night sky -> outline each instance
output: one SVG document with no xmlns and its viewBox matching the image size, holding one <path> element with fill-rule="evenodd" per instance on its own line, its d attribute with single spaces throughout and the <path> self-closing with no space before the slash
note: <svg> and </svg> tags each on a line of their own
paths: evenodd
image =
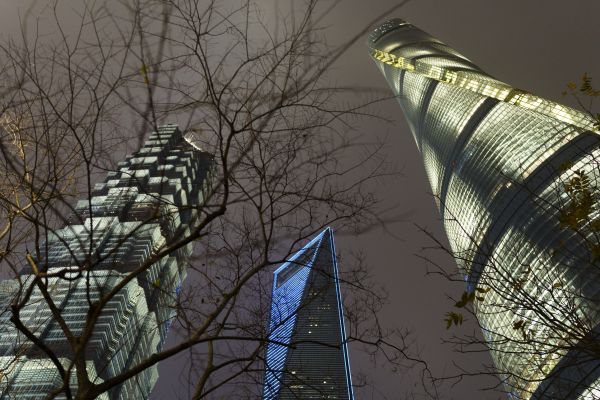
<svg viewBox="0 0 600 400">
<path fill-rule="evenodd" d="M 386 155 L 403 174 L 380 185 L 378 196 L 404 218 L 403 222 L 388 225 L 387 230 L 375 229 L 357 238 L 349 235 L 336 235 L 337 251 L 342 254 L 341 270 L 345 251 L 360 246 L 364 251 L 368 264 L 379 282 L 385 283 L 390 294 L 390 304 L 383 310 L 382 319 L 387 326 L 411 329 L 414 342 L 437 376 L 451 375 L 457 372 L 453 359 L 474 370 L 491 361 L 485 353 L 462 358 L 441 342 L 452 333 L 469 334 L 477 329 L 468 321 L 460 328 L 446 331 L 443 319 L 454 303 L 448 296 L 458 296 L 464 288 L 434 276 L 424 276 L 428 266 L 422 257 L 431 257 L 452 269 L 455 263 L 447 256 L 422 250 L 435 244 L 421 232 L 417 226 L 425 227 L 444 241 L 444 235 L 419 155 L 398 105 L 394 99 L 381 104 L 378 109 L 382 116 L 395 122 L 388 124 L 374 120 L 356 121 L 355 129 L 368 141 L 386 140 Z M 597 0 L 413 0 L 387 17 L 405 19 L 453 47 L 495 78 L 548 99 L 573 105 L 560 95 L 569 81 L 577 81 L 584 71 L 600 81 L 600 52 L 598 48 L 600 4 Z M 327 17 L 327 40 L 333 45 L 344 42 L 377 16 L 399 2 L 395 0 L 345 0 Z M 392 372 L 384 365 L 373 367 L 366 356 L 351 345 L 350 352 L 351 366 L 354 373 L 363 372 L 370 374 L 375 383 L 374 398 L 401 399 L 411 392 L 420 393 L 417 370 Z M 339 85 L 388 88 L 386 82 L 367 53 L 366 36 L 360 40 L 336 63 L 332 76 Z M 495 381 L 480 377 L 465 380 L 452 388 L 446 384 L 440 394 L 443 399 L 504 399 L 501 393 L 480 390 Z M 175 388 L 179 386 L 177 360 L 164 362 L 160 366 L 160 377 L 152 399 L 171 399 Z M 4 38 L 17 32 L 17 9 L 19 2 L 15 0 L 0 0 L 0 33 Z M 271 8 L 274 0 L 257 1 Z"/>
</svg>

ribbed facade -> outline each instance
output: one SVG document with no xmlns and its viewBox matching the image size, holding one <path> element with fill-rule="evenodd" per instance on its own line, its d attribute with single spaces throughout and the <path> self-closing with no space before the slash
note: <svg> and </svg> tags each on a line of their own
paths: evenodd
<svg viewBox="0 0 600 400">
<path fill-rule="evenodd" d="M 264 381 L 263 400 L 324 399 L 352 400 L 353 398 L 342 307 L 332 231 L 328 228 L 316 237 L 278 269 L 274 273 L 269 342 L 266 353 L 266 369 Z"/>
<path fill-rule="evenodd" d="M 142 148 L 119 163 L 119 170 L 109 173 L 105 181 L 94 186 L 90 200 L 79 200 L 69 224 L 51 234 L 41 248 L 42 258 L 36 261 L 39 269 L 47 269 L 49 274 L 64 270 L 64 276 L 48 278 L 47 283 L 51 297 L 72 333 L 79 336 L 84 326 L 89 302 L 94 302 L 120 282 L 128 273 L 145 264 L 150 257 L 169 243 L 188 234 L 198 215 L 198 205 L 202 204 L 211 158 L 188 142 L 176 126 L 166 124 L 150 135 Z M 85 351 L 87 367 L 93 382 L 98 383 L 117 375 L 162 349 L 170 325 L 175 315 L 175 303 L 186 273 L 186 262 L 192 251 L 190 243 L 155 262 L 119 291 L 102 310 Z M 45 399 L 51 391 L 63 385 L 57 370 L 49 358 L 14 327 L 10 320 L 10 311 L 0 315 L 0 364 L 4 372 L 0 379 L 0 399 Z M 72 350 L 40 291 L 35 289 L 20 314 L 21 319 L 56 355 L 65 368 L 69 367 Z M 100 398 L 111 399 L 147 399 L 158 377 L 157 366 L 155 365 L 106 393 Z M 18 280 L 0 282 L 1 303 L 5 306 L 14 299 L 19 287 Z M 33 277 L 33 271 L 26 271 L 20 278 L 26 288 Z M 76 391 L 77 382 L 73 373 L 70 386 Z"/>
<path fill-rule="evenodd" d="M 400 103 L 420 152 L 454 255 L 467 284 L 468 292 L 476 291 L 481 299 L 473 303 L 496 365 L 514 398 L 566 399 L 590 398 L 600 371 L 600 354 L 582 350 L 598 329 L 600 304 L 600 269 L 596 260 L 590 256 L 590 243 L 594 243 L 595 228 L 585 225 L 578 233 L 560 224 L 561 212 L 569 203 L 564 184 L 583 173 L 589 180 L 589 187 L 597 202 L 599 176 L 598 163 L 600 137 L 591 118 L 583 113 L 514 88 L 487 75 L 469 60 L 437 39 L 403 20 L 391 20 L 374 30 L 369 41 L 371 54 Z M 598 218 L 598 211 L 592 211 L 590 221 Z"/>
</svg>

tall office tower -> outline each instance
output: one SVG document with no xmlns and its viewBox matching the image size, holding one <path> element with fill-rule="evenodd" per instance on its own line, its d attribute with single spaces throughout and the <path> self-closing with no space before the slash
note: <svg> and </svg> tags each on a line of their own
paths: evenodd
<svg viewBox="0 0 600 400">
<path fill-rule="evenodd" d="M 186 273 L 186 263 L 193 246 L 188 244 L 153 262 L 151 258 L 175 240 L 189 234 L 198 216 L 198 205 L 202 204 L 211 158 L 184 138 L 180 130 L 174 125 L 165 125 L 152 133 L 142 148 L 118 164 L 119 170 L 109 173 L 105 181 L 94 186 L 90 199 L 79 201 L 75 208 L 75 215 L 66 226 L 52 233 L 41 247 L 42 259 L 32 261 L 36 268 L 54 275 L 46 280 L 49 293 L 66 324 L 76 337 L 82 334 L 89 302 L 97 301 L 137 269 L 150 265 L 126 284 L 102 309 L 85 350 L 86 367 L 93 383 L 100 383 L 125 371 L 142 360 L 161 350 L 175 312 L 174 306 Z M 0 317 L 0 399 L 46 399 L 50 392 L 62 386 L 62 380 L 55 365 L 45 352 L 17 330 L 10 321 L 10 312 L 4 312 Z M 33 332 L 67 369 L 71 366 L 72 349 L 39 289 L 34 289 L 20 313 L 21 321 Z M 146 399 L 159 376 L 155 365 L 101 395 L 105 399 Z M 4 307 L 15 299 L 24 300 L 25 292 L 19 292 L 19 280 L 0 281 L 0 302 Z M 33 266 L 20 277 L 23 287 L 28 287 L 36 272 Z M 71 388 L 77 390 L 75 372 L 71 376 Z M 54 398 L 65 398 L 64 394 Z"/>
<path fill-rule="evenodd" d="M 597 202 L 599 180 L 598 163 L 600 137 L 592 119 L 585 114 L 512 87 L 491 77 L 455 50 L 407 22 L 396 19 L 387 22 L 374 30 L 369 40 L 370 52 L 398 99 L 420 152 L 455 258 L 467 284 L 467 293 L 477 293 L 473 305 L 496 366 L 513 398 L 560 399 L 591 398 L 598 395 L 600 368 L 598 345 L 600 290 L 596 235 L 599 229 Z"/>
<path fill-rule="evenodd" d="M 263 400 L 307 399 L 328 399 L 353 400 L 353 395 L 344 324 L 344 320 L 332 231 L 328 227 L 274 272 L 269 342 L 266 353 L 266 364 L 263 393 Z"/>
</svg>

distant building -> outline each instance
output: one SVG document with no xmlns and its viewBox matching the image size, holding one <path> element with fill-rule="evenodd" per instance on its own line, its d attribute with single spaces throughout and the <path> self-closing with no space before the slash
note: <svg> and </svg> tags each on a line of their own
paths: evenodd
<svg viewBox="0 0 600 400">
<path fill-rule="evenodd" d="M 90 303 L 97 300 L 162 249 L 163 245 L 189 234 L 198 213 L 198 205 L 202 204 L 211 158 L 184 139 L 182 132 L 175 125 L 166 125 L 151 134 L 143 147 L 120 163 L 117 171 L 108 173 L 106 180 L 93 188 L 90 199 L 78 201 L 74 216 L 66 226 L 52 233 L 41 247 L 42 259 L 35 261 L 41 271 L 47 268 L 49 275 L 62 271 L 64 275 L 47 278 L 50 296 L 73 335 L 81 335 Z M 174 305 L 186 273 L 186 264 L 193 245 L 188 244 L 159 259 L 129 282 L 104 306 L 85 349 L 86 366 L 93 383 L 99 383 L 117 375 L 162 349 L 170 325 L 175 315 Z M 46 399 L 48 394 L 63 384 L 55 365 L 45 352 L 16 330 L 10 319 L 12 313 L 4 312 L 0 318 L 0 399 Z M 66 369 L 71 366 L 72 348 L 39 290 L 35 288 L 20 313 L 21 320 L 55 355 Z M 101 395 L 105 399 L 146 399 L 158 379 L 157 364 Z M 6 307 L 18 295 L 19 285 L 17 279 L 0 282 L 0 303 Z M 31 268 L 20 277 L 27 288 L 35 277 Z M 71 376 L 71 389 L 78 390 L 74 370 Z"/>
<path fill-rule="evenodd" d="M 590 254 L 590 244 L 596 243 L 598 228 L 585 225 L 578 231 L 565 228 L 565 206 L 574 205 L 576 190 L 566 194 L 565 183 L 585 174 L 587 181 L 580 181 L 594 200 L 589 218 L 598 220 L 600 134 L 593 118 L 586 114 L 515 88 L 491 77 L 457 51 L 407 22 L 395 18 L 374 30 L 369 41 L 371 54 L 399 101 L 420 152 L 455 258 L 466 282 L 468 293 L 475 293 L 474 306 L 495 363 L 514 399 L 591 399 L 600 396 L 600 352 L 594 350 L 600 342 L 600 271 L 598 258 Z M 557 50 L 557 67 L 562 60 Z"/>
<path fill-rule="evenodd" d="M 263 399 L 268 400 L 307 399 L 328 399 L 353 400 L 353 393 L 352 389 L 343 313 L 332 231 L 328 227 L 274 272 L 269 341 L 266 353 L 266 368 L 264 380 Z"/>
</svg>

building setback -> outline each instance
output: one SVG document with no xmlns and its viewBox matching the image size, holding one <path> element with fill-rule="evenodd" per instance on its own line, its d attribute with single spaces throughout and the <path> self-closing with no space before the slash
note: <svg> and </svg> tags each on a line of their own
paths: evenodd
<svg viewBox="0 0 600 400">
<path fill-rule="evenodd" d="M 274 272 L 271 313 L 269 329 L 270 334 L 266 352 L 266 366 L 263 391 L 263 400 L 309 399 L 326 399 L 353 400 L 353 397 L 343 314 L 332 230 L 328 227 Z"/>
<path fill-rule="evenodd" d="M 105 181 L 95 185 L 88 200 L 77 202 L 74 215 L 64 227 L 52 233 L 41 247 L 41 258 L 33 263 L 50 274 L 63 271 L 64 275 L 47 278 L 48 291 L 70 330 L 77 336 L 83 332 L 89 301 L 96 301 L 137 268 L 147 264 L 148 259 L 169 244 L 189 233 L 198 215 L 198 205 L 203 204 L 211 158 L 187 141 L 176 125 L 166 125 L 151 134 L 142 148 L 119 163 L 117 171 L 109 172 Z M 153 263 L 122 289 L 104 307 L 97 321 L 85 350 L 86 365 L 92 382 L 99 383 L 123 372 L 162 349 L 170 325 L 174 317 L 176 300 L 186 275 L 186 263 L 193 246 L 188 244 Z M 0 378 L 0 399 L 45 399 L 52 390 L 61 387 L 62 382 L 57 369 L 46 353 L 31 343 L 10 321 L 11 312 L 4 312 L 0 317 L 0 363 L 3 371 L 9 371 Z M 72 349 L 39 290 L 35 289 L 20 314 L 21 320 L 56 356 L 66 369 L 71 365 Z M 147 399 L 158 378 L 157 364 L 99 396 L 105 399 Z M 19 283 L 17 279 L 0 282 L 0 302 L 5 307 L 18 295 Z M 33 278 L 33 268 L 20 276 L 26 288 Z M 71 389 L 78 390 L 74 371 L 71 376 Z M 56 398 L 66 398 L 63 393 Z"/>
<path fill-rule="evenodd" d="M 600 137 L 593 119 L 586 114 L 536 96 L 494 79 L 452 48 L 405 21 L 394 19 L 375 29 L 369 40 L 371 55 L 397 97 L 416 142 L 459 269 L 467 284 L 467 296 L 472 296 L 474 309 L 495 362 L 511 398 L 557 399 L 598 398 L 600 369 L 597 334 L 600 321 L 600 267 L 592 251 L 597 244 L 597 228 L 587 222 L 598 221 L 598 207 L 592 206 L 586 218 L 577 217 L 572 209 L 588 197 L 598 202 L 598 162 Z M 569 190 L 565 184 L 579 182 Z"/>
</svg>

